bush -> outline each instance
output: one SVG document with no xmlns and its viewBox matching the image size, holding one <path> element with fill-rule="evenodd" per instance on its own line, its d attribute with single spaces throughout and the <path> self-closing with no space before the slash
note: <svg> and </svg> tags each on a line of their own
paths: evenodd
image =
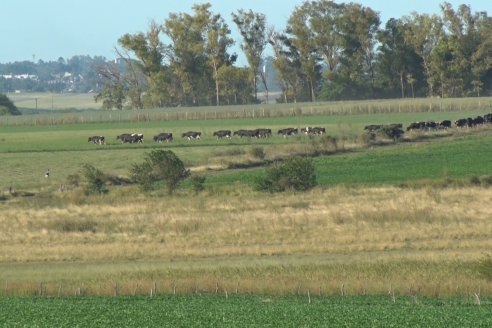
<svg viewBox="0 0 492 328">
<path fill-rule="evenodd" d="M 264 159 L 266 155 L 263 147 L 254 147 L 250 149 L 250 153 L 252 157 L 258 159 L 262 160 Z"/>
<path fill-rule="evenodd" d="M 145 161 L 140 164 L 134 164 L 130 172 L 133 181 L 139 184 L 142 190 L 147 191 L 156 189 L 162 182 L 165 185 L 169 194 L 173 193 L 177 187 L 180 181 L 185 179 L 190 175 L 189 170 L 185 169 L 184 164 L 171 150 L 156 150 L 146 155 Z"/>
<path fill-rule="evenodd" d="M 295 157 L 288 159 L 284 164 L 276 164 L 266 169 L 266 177 L 261 177 L 256 180 L 255 188 L 260 191 L 279 192 L 288 190 L 305 191 L 317 185 L 314 165 L 312 159 L 308 158 Z"/>
<path fill-rule="evenodd" d="M 205 189 L 204 185 L 206 178 L 205 176 L 192 176 L 190 180 L 191 180 L 191 182 L 192 190 L 196 193 L 203 191 Z"/>
<path fill-rule="evenodd" d="M 93 194 L 97 193 L 101 194 L 109 192 L 105 184 L 105 176 L 103 172 L 93 166 L 89 164 L 84 164 L 82 170 L 82 174 L 85 178 L 86 184 L 83 191 L 87 194 Z"/>
</svg>

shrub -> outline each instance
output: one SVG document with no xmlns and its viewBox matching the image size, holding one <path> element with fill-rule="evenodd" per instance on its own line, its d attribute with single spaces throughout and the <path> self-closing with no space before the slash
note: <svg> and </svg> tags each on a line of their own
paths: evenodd
<svg viewBox="0 0 492 328">
<path fill-rule="evenodd" d="M 288 159 L 284 164 L 275 164 L 266 169 L 266 177 L 261 177 L 257 178 L 255 186 L 256 189 L 261 191 L 280 192 L 288 190 L 305 191 L 313 188 L 316 184 L 316 177 L 314 165 L 312 159 L 308 158 L 295 157 Z"/>
<path fill-rule="evenodd" d="M 89 164 L 84 164 L 82 170 L 82 175 L 84 176 L 86 183 L 83 191 L 87 194 L 93 194 L 97 193 L 101 194 L 109 192 L 105 184 L 105 176 L 103 172 L 93 166 Z"/>
<path fill-rule="evenodd" d="M 196 193 L 203 191 L 205 189 L 204 185 L 206 178 L 205 176 L 192 176 L 190 180 L 191 180 L 191 182 L 192 190 Z"/>
<path fill-rule="evenodd" d="M 258 159 L 262 160 L 264 159 L 266 155 L 263 147 L 254 147 L 250 149 L 250 153 L 252 157 Z"/>
<path fill-rule="evenodd" d="M 132 180 L 139 184 L 142 190 L 147 191 L 156 189 L 160 183 L 164 183 L 169 194 L 173 193 L 177 187 L 180 181 L 185 179 L 190 175 L 189 170 L 185 169 L 184 164 L 171 150 L 156 150 L 146 155 L 145 161 L 140 164 L 133 164 L 130 173 Z"/>
</svg>

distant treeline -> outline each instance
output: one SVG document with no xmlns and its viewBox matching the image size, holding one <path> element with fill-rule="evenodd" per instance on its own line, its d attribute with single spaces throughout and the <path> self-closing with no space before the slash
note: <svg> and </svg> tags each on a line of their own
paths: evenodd
<svg viewBox="0 0 492 328">
<path fill-rule="evenodd" d="M 431 97 L 476 97 L 492 95 L 492 18 L 485 12 L 473 12 L 469 5 L 460 5 L 457 9 L 444 1 L 440 6 L 440 16 L 416 13 L 400 18 L 390 18 L 383 27 L 378 11 L 357 3 L 337 3 L 327 0 L 305 1 L 296 7 L 288 19 L 284 31 L 268 26 L 265 14 L 242 10 L 232 13 L 232 21 L 242 38 L 235 41 L 231 35 L 231 29 L 222 15 L 213 12 L 210 3 L 193 5 L 192 13 L 172 13 L 162 22 L 151 21 L 146 33 L 126 34 L 118 38 L 117 61 L 106 61 L 102 58 L 76 57 L 45 65 L 55 70 L 43 77 L 56 77 L 39 88 L 53 88 L 60 80 L 62 71 L 84 78 L 78 89 L 74 86 L 60 85 L 60 90 L 77 91 L 95 90 L 103 107 L 109 109 L 248 104 L 259 102 L 258 91 L 265 91 L 268 100 L 269 92 L 280 88 L 281 96 L 277 101 L 286 102 L 361 99 Z M 247 67 L 236 66 L 237 53 L 230 52 L 234 44 L 239 44 L 247 60 Z M 90 73 L 76 65 L 84 60 L 93 60 Z M 16 89 L 4 83 L 13 83 L 4 79 L 0 83 L 0 91 Z M 271 49 L 274 57 L 266 57 L 266 49 Z"/>
<path fill-rule="evenodd" d="M 9 63 L 0 63 L 0 93 L 6 93 L 18 91 L 29 92 L 66 92 L 83 93 L 91 91 L 97 92 L 100 88 L 98 83 L 100 79 L 95 69 L 98 65 L 102 65 L 107 62 L 106 58 L 99 56 L 74 56 L 67 59 L 61 57 L 56 61 L 47 61 L 39 60 L 38 62 L 28 61 L 24 61 Z"/>
</svg>

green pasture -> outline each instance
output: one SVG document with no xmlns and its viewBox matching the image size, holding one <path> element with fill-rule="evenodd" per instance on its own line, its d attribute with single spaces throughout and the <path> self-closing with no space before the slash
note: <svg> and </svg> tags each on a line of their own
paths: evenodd
<svg viewBox="0 0 492 328">
<path fill-rule="evenodd" d="M 327 134 L 338 139 L 339 148 L 345 143 L 357 143 L 365 125 L 374 124 L 403 123 L 406 127 L 410 122 L 421 120 L 457 119 L 464 116 L 462 112 L 443 113 L 416 113 L 322 116 L 294 116 L 274 118 L 168 121 L 69 124 L 49 126 L 9 126 L 0 128 L 0 156 L 7 172 L 0 176 L 0 185 L 3 190 L 11 186 L 18 190 L 52 188 L 64 183 L 68 175 L 79 172 L 83 163 L 89 163 L 106 173 L 118 176 L 126 176 L 133 163 L 141 162 L 146 153 L 154 149 L 170 149 L 180 157 L 188 167 L 201 166 L 227 165 L 238 161 L 236 154 L 247 154 L 252 147 L 263 147 L 267 155 L 276 151 L 281 146 L 287 156 L 290 148 L 307 149 L 320 138 L 303 136 L 283 138 L 276 133 L 278 129 L 287 127 L 322 126 L 327 129 Z M 330 185 L 343 183 L 358 184 L 402 183 L 409 180 L 455 178 L 492 174 L 492 147 L 485 146 L 492 141 L 492 136 L 486 131 L 473 136 L 464 136 L 450 140 L 435 142 L 400 143 L 387 149 L 378 147 L 360 152 L 341 149 L 336 155 L 315 159 L 320 185 Z M 206 172 L 208 185 L 230 184 L 236 181 L 249 184 L 260 171 L 255 169 L 229 172 Z M 271 127 L 274 137 L 266 139 L 242 139 L 238 138 L 218 140 L 213 136 L 213 132 L 220 129 L 250 129 Z M 124 132 L 145 134 L 145 144 L 123 144 L 115 137 Z M 174 142 L 158 144 L 152 141 L 152 136 L 162 132 L 173 132 Z M 190 130 L 198 130 L 203 132 L 203 139 L 189 141 L 181 137 L 181 133 Z M 86 142 L 91 135 L 105 135 L 108 145 L 96 145 Z M 44 179 L 44 172 L 49 168 L 51 172 L 50 180 Z M 471 117 L 483 112 L 468 112 Z"/>
<path fill-rule="evenodd" d="M 320 297 L 313 293 L 308 296 L 305 290 L 302 294 L 283 297 L 273 297 L 229 294 L 225 295 L 221 290 L 220 294 L 198 294 L 186 296 L 174 295 L 154 297 L 70 297 L 54 298 L 32 297 L 20 298 L 0 297 L 0 314 L 4 327 L 96 327 L 279 327 L 466 327 L 490 327 L 492 323 L 490 299 L 484 299 L 481 305 L 477 305 L 472 298 L 439 298 L 375 296 Z"/>
<path fill-rule="evenodd" d="M 82 94 L 62 93 L 64 94 L 54 93 L 13 93 L 7 95 L 19 109 L 26 109 L 43 111 L 50 110 L 57 110 L 55 111 L 70 109 L 97 109 L 101 108 L 101 103 L 96 103 L 94 99 L 95 94 L 90 93 Z"/>
</svg>

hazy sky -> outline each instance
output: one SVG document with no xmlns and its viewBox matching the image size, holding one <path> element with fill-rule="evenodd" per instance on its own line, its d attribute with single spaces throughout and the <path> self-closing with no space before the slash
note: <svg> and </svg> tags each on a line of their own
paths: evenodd
<svg viewBox="0 0 492 328">
<path fill-rule="evenodd" d="M 190 12 L 193 4 L 208 2 L 193 0 L 75 0 L 70 1 L 52 0 L 2 0 L 0 7 L 0 63 L 26 60 L 37 61 L 41 59 L 45 61 L 56 60 L 60 57 L 67 58 L 77 55 L 103 56 L 111 60 L 115 55 L 114 51 L 118 38 L 127 33 L 146 32 L 150 21 L 163 22 L 171 13 Z M 239 43 L 240 38 L 235 25 L 231 20 L 231 13 L 243 9 L 264 13 L 267 18 L 267 24 L 282 30 L 294 8 L 302 4 L 303 0 L 210 0 L 212 12 L 221 14 L 227 21 L 233 33 L 233 38 Z M 351 0 L 370 7 L 381 14 L 382 26 L 390 17 L 399 18 L 414 11 L 421 13 L 440 13 L 439 4 L 444 1 L 431 0 Z M 492 16 L 492 0 L 448 0 L 456 8 L 463 3 L 471 5 L 472 11 L 486 11 Z M 244 59 L 240 59 L 239 65 L 245 65 Z M 238 47 L 235 51 L 241 53 Z"/>
</svg>

